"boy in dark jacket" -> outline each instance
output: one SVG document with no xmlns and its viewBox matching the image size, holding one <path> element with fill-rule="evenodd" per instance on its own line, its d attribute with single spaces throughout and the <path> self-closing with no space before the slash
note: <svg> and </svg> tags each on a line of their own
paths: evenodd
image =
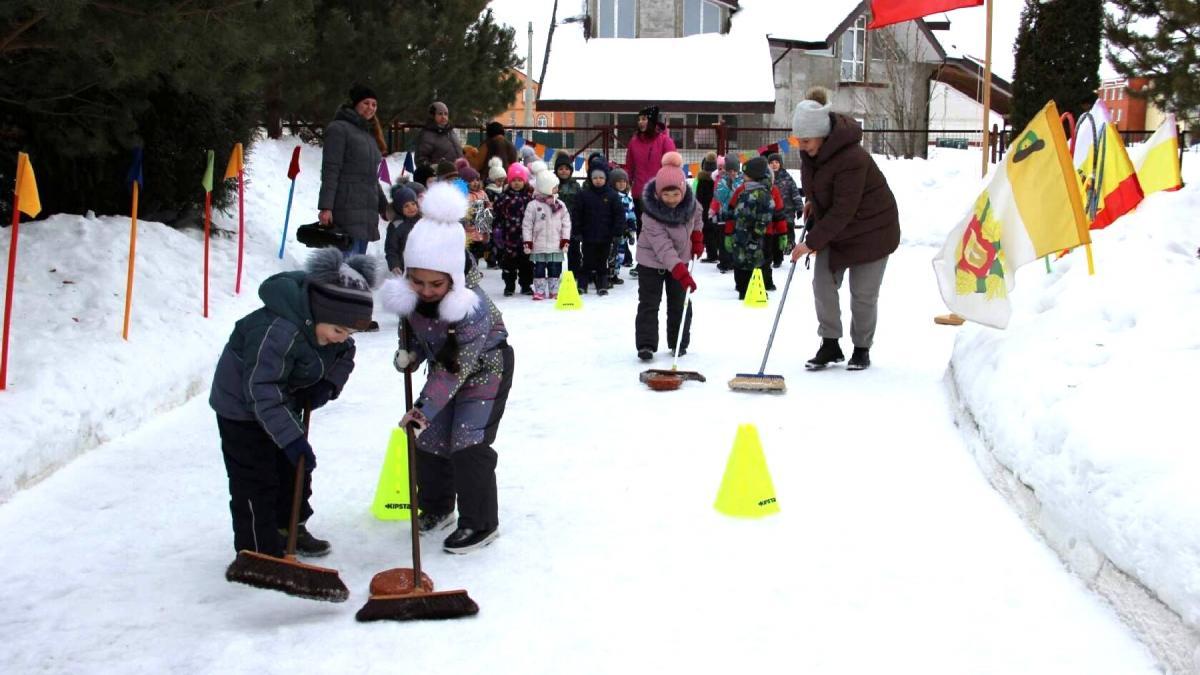
<svg viewBox="0 0 1200 675">
<path fill-rule="evenodd" d="M 598 296 L 607 295 L 610 282 L 609 257 L 614 238 L 620 235 L 624 222 L 624 207 L 619 194 L 608 183 L 609 168 L 604 158 L 600 156 L 592 159 L 589 164 L 589 183 L 578 197 L 576 213 L 578 219 L 573 221 L 573 233 L 577 233 L 581 241 L 582 260 L 579 275 L 579 291 L 585 294 L 589 283 L 594 283 Z"/>
<path fill-rule="evenodd" d="M 354 367 L 355 345 L 350 335 L 369 326 L 373 307 L 372 289 L 380 277 L 374 261 L 362 255 L 344 260 L 340 251 L 328 247 L 311 255 L 306 271 L 286 272 L 270 276 L 258 289 L 265 306 L 239 319 L 218 361 L 208 401 L 216 414 L 229 484 L 235 551 L 247 550 L 283 558 L 298 460 L 304 456 L 306 473 L 297 536 L 297 553 L 317 557 L 329 553 L 330 544 L 311 535 L 304 524 L 313 513 L 310 503 L 311 473 L 317 463 L 300 412 L 315 409 L 338 397 Z"/>
<path fill-rule="evenodd" d="M 559 152 L 555 154 L 553 170 L 559 181 L 558 198 L 566 207 L 572 223 L 577 222 L 577 215 L 576 211 L 578 198 L 582 188 L 578 182 L 573 178 L 574 168 L 571 156 L 564 152 Z M 581 248 L 581 240 L 578 233 L 573 230 L 567 255 L 568 269 L 578 276 L 582 257 Z"/>
<path fill-rule="evenodd" d="M 403 252 L 408 235 L 420 217 L 420 212 L 416 193 L 410 188 L 398 184 L 392 191 L 393 205 L 398 216 L 388 224 L 385 242 L 385 255 L 388 269 L 396 274 L 403 274 Z"/>
<path fill-rule="evenodd" d="M 708 152 L 702 160 L 696 183 L 696 199 L 702 207 L 703 230 L 706 252 L 706 257 L 700 261 L 704 263 L 718 263 L 721 243 L 721 229 L 718 223 L 712 218 L 709 206 L 713 199 L 715 191 L 715 182 L 712 175 L 716 170 L 717 164 L 715 152 Z"/>
<path fill-rule="evenodd" d="M 786 235 L 779 238 L 772 256 L 775 268 L 780 268 L 784 255 L 789 252 L 796 241 L 795 234 L 795 222 L 803 205 L 803 192 L 797 185 L 793 177 L 783 166 L 783 159 L 781 153 L 775 152 L 768 155 L 768 165 L 773 175 L 774 185 L 781 194 L 783 205 L 783 215 L 787 230 Z"/>
</svg>

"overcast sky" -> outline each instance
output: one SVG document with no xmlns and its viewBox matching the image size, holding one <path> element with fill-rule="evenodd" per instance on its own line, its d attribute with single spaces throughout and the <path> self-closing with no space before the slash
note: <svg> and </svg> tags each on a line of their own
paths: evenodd
<svg viewBox="0 0 1200 675">
<path fill-rule="evenodd" d="M 533 71 L 535 78 L 540 80 L 547 32 L 554 0 L 492 0 L 489 5 L 493 10 L 498 21 L 516 28 L 516 42 L 521 59 L 526 58 L 528 23 L 533 22 Z M 1024 0 L 993 0 L 993 68 L 997 75 L 1011 80 L 1014 60 L 1013 48 Z M 934 33 L 945 47 L 955 46 L 960 51 L 982 59 L 985 52 L 985 36 L 986 12 L 983 6 L 955 10 L 944 15 L 950 20 L 951 30 Z M 581 14 L 584 7 L 584 0 L 559 0 L 558 20 Z M 1113 77 L 1113 69 L 1105 63 L 1101 65 L 1101 77 Z M 798 0 L 766 0 L 773 2 L 794 2 Z"/>
</svg>

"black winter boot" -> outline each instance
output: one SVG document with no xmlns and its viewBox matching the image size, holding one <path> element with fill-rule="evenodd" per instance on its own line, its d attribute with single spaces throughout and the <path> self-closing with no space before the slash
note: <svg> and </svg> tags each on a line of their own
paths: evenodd
<svg viewBox="0 0 1200 675">
<path fill-rule="evenodd" d="M 319 539 L 312 535 L 307 529 L 305 523 L 299 523 L 297 529 L 296 553 L 301 556 L 310 557 L 321 557 L 327 555 L 331 550 L 331 546 L 328 541 Z M 286 542 L 288 531 L 286 528 L 278 530 Z"/>
<path fill-rule="evenodd" d="M 847 363 L 846 370 L 863 370 L 870 367 L 869 348 L 855 347 L 851 357 Z"/>
<path fill-rule="evenodd" d="M 832 363 L 843 362 L 844 356 L 837 339 L 831 338 L 824 338 L 821 346 L 816 354 L 813 358 L 806 362 L 805 367 L 810 370 L 817 370 L 822 369 Z"/>
</svg>

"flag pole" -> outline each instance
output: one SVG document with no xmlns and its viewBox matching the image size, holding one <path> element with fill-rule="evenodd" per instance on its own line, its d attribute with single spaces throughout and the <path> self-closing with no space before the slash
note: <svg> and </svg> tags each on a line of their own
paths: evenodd
<svg viewBox="0 0 1200 675">
<path fill-rule="evenodd" d="M 124 318 L 122 336 L 124 340 L 128 340 L 134 273 L 136 248 L 139 186 L 139 180 L 134 180 L 132 184 L 132 196 L 130 240 Z"/>
<path fill-rule="evenodd" d="M 986 177 L 989 166 L 989 118 L 991 98 L 991 74 L 992 46 L 993 0 L 986 0 L 986 19 L 985 56 L 983 90 L 982 137 L 981 151 L 982 149 L 981 168 L 982 176 Z"/>
<path fill-rule="evenodd" d="M 21 183 L 23 163 L 18 160 L 18 175 L 12 203 L 13 215 L 11 227 L 11 236 L 8 259 L 7 282 L 5 294 L 5 302 L 3 318 L 3 344 L 0 353 L 0 391 L 6 390 L 8 352 L 15 269 L 20 217 L 19 204 L 19 187 Z"/>
</svg>

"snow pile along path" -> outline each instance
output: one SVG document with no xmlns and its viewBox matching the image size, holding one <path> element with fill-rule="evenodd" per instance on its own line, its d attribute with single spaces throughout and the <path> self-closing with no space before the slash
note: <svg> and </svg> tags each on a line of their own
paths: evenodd
<svg viewBox="0 0 1200 675">
<path fill-rule="evenodd" d="M 992 458 L 980 459 L 996 481 L 1011 484 L 1016 502 L 1076 573 L 1109 597 L 1176 673 L 1200 668 L 1200 460 L 1194 431 L 1195 385 L 1200 379 L 1200 224 L 1194 215 L 1200 208 L 1200 157 L 1187 152 L 1183 174 L 1193 182 L 1177 193 L 1156 193 L 1106 230 L 1093 233 L 1096 276 L 1089 276 L 1083 250 L 1053 262 L 1050 275 L 1040 262 L 1019 271 L 1012 324 L 1005 332 L 971 324 L 960 328 L 947 381 Z M 1133 578 L 1145 589 L 1120 581 Z M 1163 612 L 1159 600 L 1179 616 Z"/>
</svg>

